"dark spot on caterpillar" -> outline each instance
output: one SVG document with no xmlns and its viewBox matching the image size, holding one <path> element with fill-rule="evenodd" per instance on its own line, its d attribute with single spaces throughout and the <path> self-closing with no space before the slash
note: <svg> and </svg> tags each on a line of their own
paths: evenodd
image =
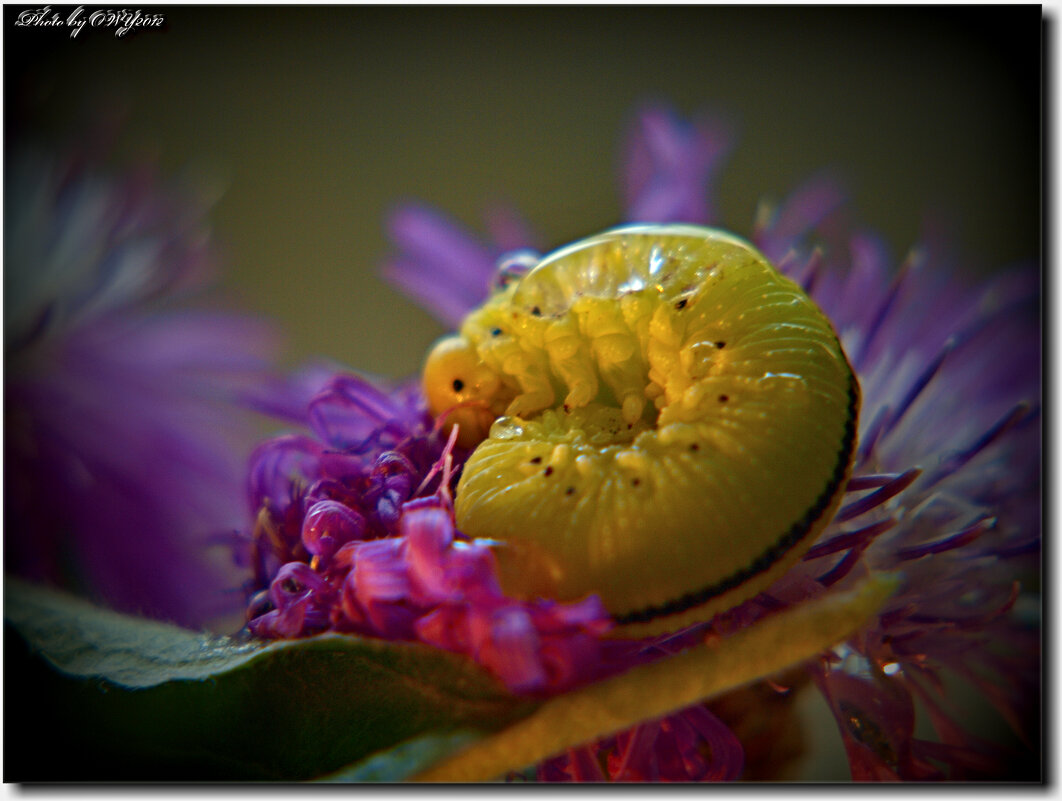
<svg viewBox="0 0 1062 801">
<path fill-rule="evenodd" d="M 460 393 L 464 388 L 464 382 L 460 379 L 454 379 L 452 385 L 454 391 Z"/>
<path fill-rule="evenodd" d="M 569 404 L 565 403 L 563 406 L 563 409 L 565 413 L 570 413 L 571 409 Z"/>
<path fill-rule="evenodd" d="M 499 336 L 503 333 L 501 328 L 495 328 L 491 330 L 491 335 L 495 337 Z"/>
<path fill-rule="evenodd" d="M 628 422 L 627 427 L 628 430 L 633 428 L 633 424 L 629 423 Z"/>
<path fill-rule="evenodd" d="M 553 471 L 553 467 L 551 466 L 547 466 L 544 471 L 544 476 L 548 477 L 548 476 L 552 475 Z"/>
<path fill-rule="evenodd" d="M 718 397 L 718 401 L 722 403 L 724 403 L 728 401 L 729 400 L 729 396 L 725 394 L 720 394 Z"/>
<path fill-rule="evenodd" d="M 687 304 L 687 299 L 683 298 L 677 302 L 674 306 L 676 310 L 681 310 L 685 308 Z"/>
<path fill-rule="evenodd" d="M 698 451 L 699 449 L 699 444 L 697 443 L 692 443 L 690 446 L 690 450 L 693 451 Z"/>
<path fill-rule="evenodd" d="M 718 349 L 722 349 L 726 346 L 726 342 L 724 341 L 717 341 L 715 344 Z"/>
<path fill-rule="evenodd" d="M 532 315 L 537 317 L 541 316 L 541 312 L 540 307 L 536 306 L 532 308 L 531 313 Z"/>
<path fill-rule="evenodd" d="M 632 486 L 639 486 L 641 482 L 639 478 L 633 478 L 631 484 L 632 482 Z"/>
<path fill-rule="evenodd" d="M 565 493 L 567 495 L 573 495 L 575 492 L 575 487 L 571 486 L 568 486 Z"/>
<path fill-rule="evenodd" d="M 529 461 L 533 464 L 537 464 L 541 463 L 543 457 L 539 456 L 535 456 Z"/>
</svg>

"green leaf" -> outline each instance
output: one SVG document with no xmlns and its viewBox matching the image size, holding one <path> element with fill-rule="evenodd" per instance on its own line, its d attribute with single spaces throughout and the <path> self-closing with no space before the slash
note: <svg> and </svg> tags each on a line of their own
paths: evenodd
<svg viewBox="0 0 1062 801">
<path fill-rule="evenodd" d="M 305 780 L 329 774 L 420 737 L 433 744 L 430 753 L 374 762 L 362 770 L 361 780 L 393 781 L 467 743 L 533 711 L 537 703 L 515 697 L 467 659 L 424 646 L 382 642 L 335 634 L 262 645 L 198 633 L 101 609 L 69 596 L 9 578 L 5 580 L 6 781 L 136 781 Z"/>
<path fill-rule="evenodd" d="M 382 642 L 335 634 L 263 645 L 204 635 L 95 608 L 77 599 L 7 578 L 5 585 L 5 697 L 30 699 L 29 707 L 7 704 L 5 781 L 296 780 L 319 778 L 328 781 L 479 781 L 499 778 L 575 746 L 672 713 L 805 660 L 849 637 L 877 610 L 896 585 L 891 577 L 873 577 L 849 593 L 839 593 L 783 611 L 712 645 L 701 646 L 542 702 L 517 698 L 465 658 L 418 645 Z M 15 714 L 32 714 L 32 727 Z"/>
</svg>

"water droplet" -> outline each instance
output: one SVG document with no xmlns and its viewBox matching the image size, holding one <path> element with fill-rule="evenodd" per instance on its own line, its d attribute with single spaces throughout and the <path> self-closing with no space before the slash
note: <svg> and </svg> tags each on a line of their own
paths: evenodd
<svg viewBox="0 0 1062 801">
<path fill-rule="evenodd" d="M 489 435 L 492 439 L 507 440 L 517 439 L 524 434 L 524 429 L 519 424 L 515 418 L 508 416 L 503 416 L 495 420 L 490 429 Z"/>
<path fill-rule="evenodd" d="M 495 282 L 498 287 L 503 289 L 511 283 L 521 278 L 541 260 L 541 256 L 536 251 L 529 250 L 520 250 L 503 255 L 497 263 Z"/>
</svg>

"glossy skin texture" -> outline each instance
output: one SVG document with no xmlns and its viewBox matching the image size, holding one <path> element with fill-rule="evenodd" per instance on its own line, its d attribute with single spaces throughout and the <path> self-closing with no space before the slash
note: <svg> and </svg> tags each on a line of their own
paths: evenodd
<svg viewBox="0 0 1062 801">
<path fill-rule="evenodd" d="M 674 629 L 729 608 L 759 592 L 800 558 L 836 511 L 851 468 L 859 403 L 859 386 L 828 320 L 802 291 L 745 242 L 725 232 L 693 226 L 629 226 L 583 240 L 547 256 L 523 278 L 495 294 L 465 319 L 458 335 L 439 342 L 425 367 L 425 388 L 432 412 L 458 424 L 461 444 L 477 448 L 465 466 L 454 503 L 458 525 L 467 535 L 495 540 L 503 587 L 512 595 L 570 600 L 598 592 L 622 633 L 640 636 Z"/>
</svg>

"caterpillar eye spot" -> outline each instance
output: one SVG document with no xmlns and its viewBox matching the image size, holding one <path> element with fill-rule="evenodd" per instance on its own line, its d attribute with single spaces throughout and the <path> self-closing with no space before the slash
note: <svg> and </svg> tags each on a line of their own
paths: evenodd
<svg viewBox="0 0 1062 801">
<path fill-rule="evenodd" d="M 468 536 L 500 543 L 495 551 L 502 588 L 512 597 L 574 601 L 596 593 L 612 615 L 619 636 L 642 636 L 675 630 L 734 606 L 762 591 L 800 559 L 837 509 L 852 468 L 861 390 L 830 322 L 801 288 L 778 272 L 752 245 L 723 231 L 690 225 L 638 225 L 607 231 L 538 259 L 467 317 L 446 360 L 429 357 L 424 382 L 433 415 L 452 407 L 451 376 L 464 381 L 462 403 L 481 402 L 469 423 L 483 433 L 461 472 L 453 504 L 458 528 Z M 538 472 L 549 478 L 556 469 L 576 485 L 527 480 Z M 502 323 L 507 339 L 497 343 L 482 334 Z M 552 503 L 561 489 L 579 502 Z"/>
<path fill-rule="evenodd" d="M 492 337 L 496 337 L 500 336 L 503 332 L 501 328 L 493 328 L 490 333 Z"/>
<path fill-rule="evenodd" d="M 482 363 L 475 349 L 463 337 L 451 336 L 440 340 L 431 350 L 425 364 L 422 384 L 429 412 L 442 420 L 444 430 L 447 435 L 455 426 L 459 428 L 458 442 L 462 448 L 473 448 L 486 437 L 502 403 L 507 402 L 508 390 L 498 373 Z"/>
</svg>

